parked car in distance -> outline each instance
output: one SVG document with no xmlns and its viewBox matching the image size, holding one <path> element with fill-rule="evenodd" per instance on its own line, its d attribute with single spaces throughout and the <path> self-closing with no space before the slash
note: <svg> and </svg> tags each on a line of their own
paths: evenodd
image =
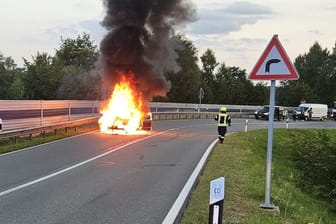
<svg viewBox="0 0 336 224">
<path fill-rule="evenodd" d="M 264 105 L 264 106 L 256 110 L 254 116 L 255 114 L 255 119 L 264 119 L 268 120 L 269 118 L 269 105 Z M 287 115 L 287 111 L 284 107 L 280 106 L 275 106 L 274 109 L 274 119 L 279 120 L 285 120 L 285 119 Z"/>
</svg>

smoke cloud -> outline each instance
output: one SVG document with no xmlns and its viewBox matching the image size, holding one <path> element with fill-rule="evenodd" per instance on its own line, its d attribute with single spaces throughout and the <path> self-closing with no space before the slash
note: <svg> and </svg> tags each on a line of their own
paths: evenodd
<svg viewBox="0 0 336 224">
<path fill-rule="evenodd" d="M 164 75 L 166 72 L 178 70 L 178 66 L 175 60 L 177 56 L 175 52 L 176 44 L 171 38 L 174 33 L 174 28 L 195 20 L 196 16 L 196 11 L 194 6 L 189 0 L 102 0 L 106 10 L 106 15 L 101 24 L 109 31 L 100 44 L 101 55 L 99 60 L 99 64 L 106 79 L 112 85 L 119 81 L 121 74 L 134 74 L 133 78 L 138 91 L 141 91 L 145 98 L 149 100 L 155 95 L 164 95 L 169 91 L 170 85 Z"/>
</svg>

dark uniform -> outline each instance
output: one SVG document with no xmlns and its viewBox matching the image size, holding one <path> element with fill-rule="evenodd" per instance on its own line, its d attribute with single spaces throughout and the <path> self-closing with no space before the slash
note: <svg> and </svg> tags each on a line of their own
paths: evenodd
<svg viewBox="0 0 336 224">
<path fill-rule="evenodd" d="M 227 126 L 231 126 L 231 119 L 229 115 L 229 114 L 225 113 L 227 112 L 226 107 L 221 107 L 220 109 L 220 113 L 216 115 L 215 120 L 217 121 L 218 133 L 218 137 L 220 141 L 221 145 L 223 143 L 225 135 L 227 131 Z"/>
</svg>

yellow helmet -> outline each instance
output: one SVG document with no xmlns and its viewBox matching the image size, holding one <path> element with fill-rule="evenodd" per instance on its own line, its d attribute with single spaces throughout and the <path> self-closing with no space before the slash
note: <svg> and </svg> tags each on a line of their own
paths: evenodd
<svg viewBox="0 0 336 224">
<path fill-rule="evenodd" d="M 227 108 L 223 106 L 223 107 L 220 108 L 220 112 L 227 112 Z"/>
</svg>

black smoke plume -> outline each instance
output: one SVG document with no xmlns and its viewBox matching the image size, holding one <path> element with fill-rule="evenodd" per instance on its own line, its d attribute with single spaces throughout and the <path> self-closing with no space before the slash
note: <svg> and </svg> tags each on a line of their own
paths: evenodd
<svg viewBox="0 0 336 224">
<path fill-rule="evenodd" d="M 177 71 L 178 67 L 175 60 L 176 56 L 175 49 L 177 44 L 171 38 L 174 33 L 174 28 L 196 19 L 195 7 L 187 0 L 102 0 L 106 10 L 106 15 L 101 24 L 109 31 L 102 41 L 100 45 L 101 54 L 99 64 L 102 68 L 105 79 L 112 85 L 119 81 L 121 74 L 134 74 L 134 81 L 137 88 L 143 95 L 146 99 L 150 100 L 153 95 L 165 95 L 169 90 L 170 86 L 164 75 L 168 71 Z"/>
</svg>

